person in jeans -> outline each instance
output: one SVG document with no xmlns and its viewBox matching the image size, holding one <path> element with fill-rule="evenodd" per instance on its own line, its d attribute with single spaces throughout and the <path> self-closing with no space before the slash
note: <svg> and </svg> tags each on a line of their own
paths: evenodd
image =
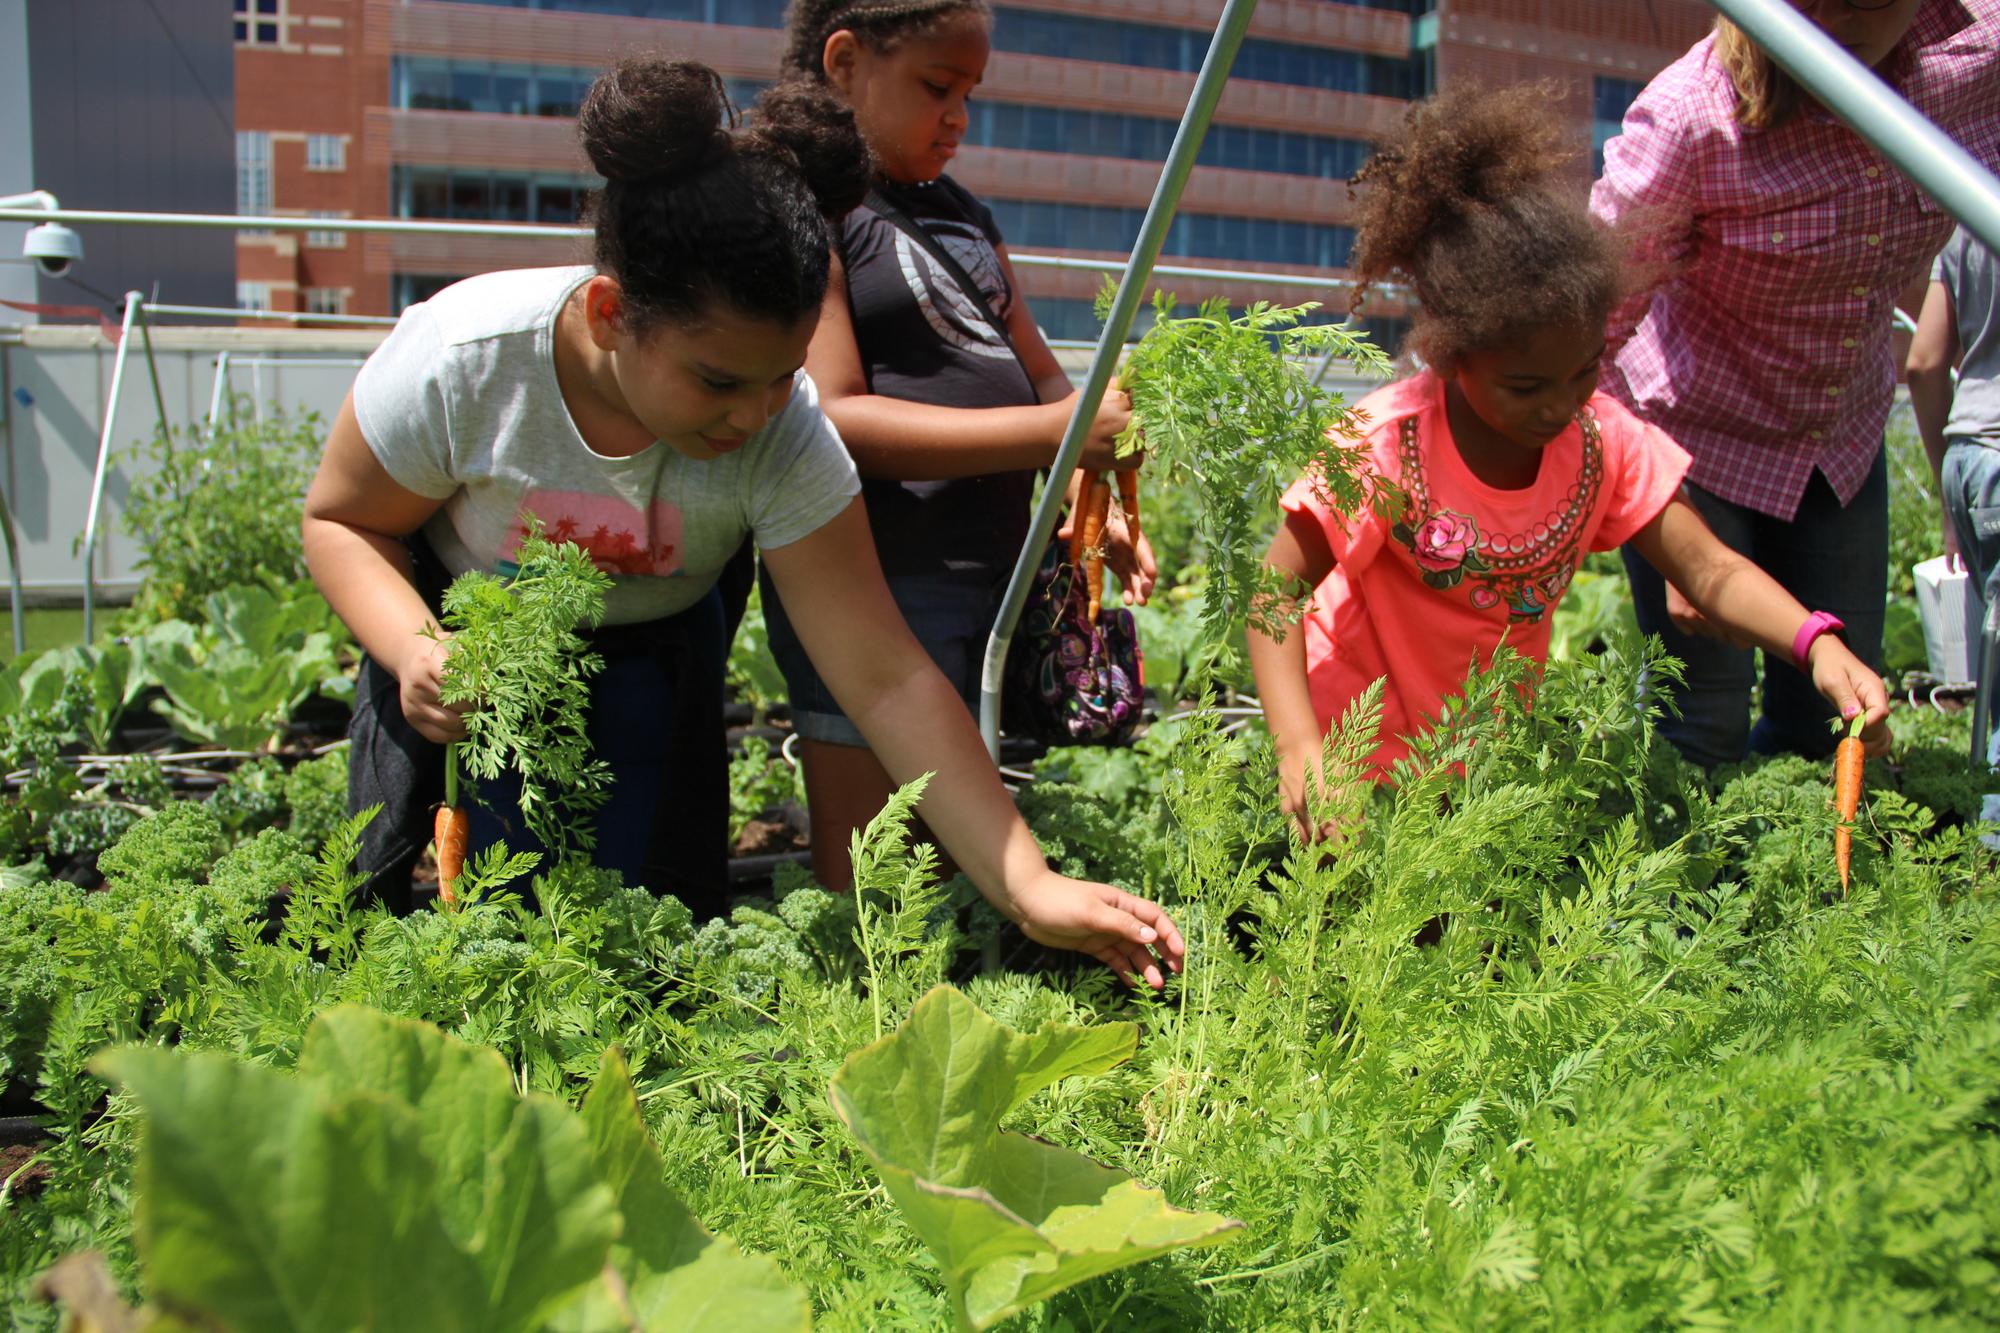
<svg viewBox="0 0 2000 1333">
<path fill-rule="evenodd" d="M 1898 376 L 1891 345 L 1896 296 L 1922 275 L 1953 227 L 1948 214 L 1854 132 L 1814 101 L 1738 29 L 1725 22 L 1644 89 L 1605 151 L 1605 172 L 1592 193 L 1592 212 L 1636 239 L 1659 280 L 1649 302 L 1633 301 L 1614 317 L 1605 389 L 1692 454 L 1689 488 L 1696 506 L 1723 542 L 1746 555 L 1804 604 L 1833 613 L 1858 656 L 1879 667 L 1887 572 L 1887 477 L 1882 442 Z M 1792 0 L 1824 31 L 1981 162 L 2000 161 L 2000 0 Z M 1625 553 L 1641 627 L 1687 664 L 1687 684 L 1664 731 L 1690 760 L 1706 765 L 1736 761 L 1748 750 L 1826 755 L 1835 743 L 1828 704 L 1781 656 L 1765 658 L 1761 718 L 1751 727 L 1751 692 L 1758 679 L 1752 650 L 1725 640 L 1629 545 Z"/>
<path fill-rule="evenodd" d="M 1906 366 L 1913 411 L 1943 501 L 1943 546 L 1947 556 L 1964 562 L 1978 598 L 1981 626 L 2000 600 L 2000 265 L 1992 251 L 1960 227 L 1937 258 Z M 1988 796 L 1984 818 L 2000 822 L 2000 797 Z M 1986 745 L 1987 762 L 2000 761 L 2000 731 Z M 1980 679 L 1982 639 L 1975 639 L 1974 675 Z"/>
</svg>

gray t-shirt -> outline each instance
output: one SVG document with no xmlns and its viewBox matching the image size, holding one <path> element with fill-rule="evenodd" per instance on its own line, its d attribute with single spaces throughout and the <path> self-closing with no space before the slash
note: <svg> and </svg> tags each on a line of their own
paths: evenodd
<svg viewBox="0 0 2000 1333">
<path fill-rule="evenodd" d="M 1943 283 L 1952 295 L 1961 356 L 1960 375 L 1946 429 L 1947 439 L 1967 438 L 2000 448 L 2000 267 L 1993 254 L 1961 226 L 1944 246 L 1933 267 L 1932 280 Z"/>
<path fill-rule="evenodd" d="M 507 570 L 525 528 L 523 514 L 536 514 L 552 538 L 577 541 L 613 579 L 604 622 L 630 623 L 676 614 L 704 596 L 747 533 L 764 549 L 783 546 L 807 536 L 841 512 L 860 490 L 855 468 L 803 370 L 786 407 L 742 448 L 711 461 L 695 461 L 658 442 L 630 458 L 611 458 L 591 451 L 574 424 L 558 386 L 553 351 L 555 319 L 571 293 L 593 273 L 588 267 L 506 271 L 470 278 L 405 311 L 395 328 L 359 372 L 352 394 L 359 426 L 376 457 L 398 485 L 445 503 L 423 530 L 447 570 Z"/>
</svg>

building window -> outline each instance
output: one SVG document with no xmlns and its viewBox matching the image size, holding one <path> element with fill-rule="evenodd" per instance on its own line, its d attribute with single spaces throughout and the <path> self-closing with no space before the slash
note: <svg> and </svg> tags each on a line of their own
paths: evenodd
<svg viewBox="0 0 2000 1333">
<path fill-rule="evenodd" d="M 305 243 L 308 248 L 321 249 L 346 249 L 348 233 L 343 230 L 313 230 L 305 233 Z M 326 210 L 314 210 L 309 213 L 310 217 L 329 219 L 343 218 L 347 214 Z"/>
<path fill-rule="evenodd" d="M 237 211 L 239 215 L 270 215 L 272 205 L 271 136 L 265 131 L 238 131 L 236 135 Z"/>
<path fill-rule="evenodd" d="M 236 287 L 236 301 L 239 308 L 251 311 L 268 312 L 271 308 L 271 289 L 269 283 L 238 280 Z"/>
<path fill-rule="evenodd" d="M 326 288 L 306 288 L 304 292 L 304 308 L 307 313 L 315 315 L 344 315 L 346 308 L 346 289 Z"/>
<path fill-rule="evenodd" d="M 346 170 L 347 137 L 342 135 L 322 134 L 307 134 L 305 142 L 306 168 L 310 171 L 334 172 Z"/>
<path fill-rule="evenodd" d="M 293 20 L 285 11 L 285 0 L 234 0 L 234 40 L 240 44 L 277 46 L 283 42 L 286 29 Z"/>
<path fill-rule="evenodd" d="M 1623 117 L 1645 86 L 1641 81 L 1599 76 L 1593 80 L 1593 176 L 1602 176 L 1605 144 L 1621 133 Z"/>
</svg>

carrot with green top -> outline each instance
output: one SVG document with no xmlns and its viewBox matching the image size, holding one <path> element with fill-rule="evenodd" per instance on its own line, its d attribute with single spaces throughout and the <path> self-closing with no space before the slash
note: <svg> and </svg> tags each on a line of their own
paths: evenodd
<svg viewBox="0 0 2000 1333">
<path fill-rule="evenodd" d="M 1088 616 L 1093 625 L 1097 620 L 1103 591 L 1104 545 L 1111 494 L 1110 484 L 1101 474 L 1092 480 L 1084 508 L 1084 567 L 1089 589 Z"/>
<path fill-rule="evenodd" d="M 469 846 L 471 828 L 469 812 L 458 804 L 457 742 L 446 746 L 446 799 L 437 809 L 434 822 L 434 843 L 438 869 L 439 896 L 448 907 L 456 904 L 455 884 L 463 871 Z"/>
<path fill-rule="evenodd" d="M 1119 496 L 1127 527 L 1129 540 L 1136 551 L 1141 534 L 1138 485 L 1139 475 L 1137 469 L 1117 473 Z"/>
<path fill-rule="evenodd" d="M 1085 534 L 1091 489 L 1095 474 L 1079 469 L 1076 475 L 1076 509 L 1072 517 L 1067 553 L 1069 565 L 1080 569 L 1086 544 Z"/>
<path fill-rule="evenodd" d="M 1860 736 L 1866 714 L 1858 711 L 1847 725 L 1847 732 L 1835 751 L 1835 804 L 1838 821 L 1835 837 L 1835 859 L 1845 897 L 1849 884 L 1853 825 L 1859 809 L 1864 767 L 1864 748 Z M 1837 732 L 1841 724 L 1836 720 L 1833 725 Z"/>
</svg>

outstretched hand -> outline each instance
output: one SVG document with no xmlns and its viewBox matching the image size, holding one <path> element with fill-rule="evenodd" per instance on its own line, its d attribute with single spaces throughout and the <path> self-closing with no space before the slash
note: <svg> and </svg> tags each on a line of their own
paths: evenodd
<svg viewBox="0 0 2000 1333">
<path fill-rule="evenodd" d="M 1167 913 L 1156 904 L 1107 885 L 1072 879 L 1050 872 L 1011 896 L 1004 908 L 1028 938 L 1046 946 L 1091 954 L 1134 985 L 1142 981 L 1157 991 L 1165 987 L 1165 970 L 1181 972 L 1186 948 L 1180 932 Z"/>
</svg>

